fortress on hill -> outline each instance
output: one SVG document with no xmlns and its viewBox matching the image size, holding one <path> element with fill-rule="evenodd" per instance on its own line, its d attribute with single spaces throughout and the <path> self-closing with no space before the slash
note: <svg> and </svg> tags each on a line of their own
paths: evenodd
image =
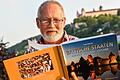
<svg viewBox="0 0 120 80">
<path fill-rule="evenodd" d="M 99 10 L 92 9 L 94 10 L 92 11 L 88 11 L 87 13 L 83 7 L 81 10 L 81 14 L 77 11 L 76 15 L 77 13 L 77 17 L 84 16 L 92 16 L 92 17 L 96 16 L 96 17 L 102 14 L 105 15 L 103 14 L 112 15 L 120 15 L 120 8 L 113 9 L 109 9 L 103 10 L 103 7 L 101 6 L 100 5 Z"/>
</svg>

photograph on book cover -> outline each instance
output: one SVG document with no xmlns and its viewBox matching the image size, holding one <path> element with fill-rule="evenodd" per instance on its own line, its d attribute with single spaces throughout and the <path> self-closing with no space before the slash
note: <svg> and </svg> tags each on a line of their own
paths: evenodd
<svg viewBox="0 0 120 80">
<path fill-rule="evenodd" d="M 48 48 L 34 52 L 20 56 L 6 60 L 4 62 L 5 67 L 7 72 L 10 79 L 11 80 L 49 80 L 53 79 L 54 80 L 58 80 L 65 75 L 63 74 L 61 64 L 59 60 L 59 56 L 58 54 L 57 47 L 51 47 L 49 48 Z"/>
<path fill-rule="evenodd" d="M 45 53 L 45 54 L 40 55 L 32 57 L 33 58 L 27 58 L 29 59 L 22 60 L 18 62 L 17 63 L 19 70 L 20 73 L 22 78 L 24 79 L 27 78 L 34 76 L 38 74 L 39 74 L 50 71 L 51 70 L 53 70 L 53 66 L 52 61 L 49 55 L 49 53 Z"/>
<path fill-rule="evenodd" d="M 112 79 L 119 80 L 120 78 L 120 54 L 118 54 L 118 48 L 116 34 L 105 34 L 107 35 L 103 35 L 92 37 L 86 38 L 69 43 L 62 44 L 62 51 L 64 51 L 64 56 L 63 54 L 65 61 L 65 65 L 67 66 L 68 76 L 69 74 L 69 79 L 72 80 L 73 78 L 77 80 L 81 79 L 88 80 L 101 79 L 103 80 L 108 79 Z"/>
</svg>

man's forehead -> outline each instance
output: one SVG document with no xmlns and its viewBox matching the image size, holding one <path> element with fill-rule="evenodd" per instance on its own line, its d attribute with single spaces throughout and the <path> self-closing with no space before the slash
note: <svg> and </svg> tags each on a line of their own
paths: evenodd
<svg viewBox="0 0 120 80">
<path fill-rule="evenodd" d="M 41 13 L 41 17 L 51 17 L 49 16 L 53 17 L 57 17 L 55 18 L 59 17 L 57 18 L 65 16 L 64 15 L 64 14 L 60 7 L 56 4 L 49 4 L 51 5 L 44 6 L 42 9 L 40 15 Z"/>
<path fill-rule="evenodd" d="M 59 4 L 52 2 L 54 3 L 50 2 L 52 3 L 47 3 L 41 6 L 41 9 L 48 8 L 52 6 L 54 6 L 59 7 L 62 11 L 62 6 Z"/>
<path fill-rule="evenodd" d="M 49 10 L 47 11 L 51 10 L 55 10 L 54 11 L 58 10 L 62 12 L 63 12 L 60 6 L 56 4 L 54 4 L 50 3 L 52 4 L 47 4 L 45 5 L 41 8 L 41 12 Z"/>
</svg>

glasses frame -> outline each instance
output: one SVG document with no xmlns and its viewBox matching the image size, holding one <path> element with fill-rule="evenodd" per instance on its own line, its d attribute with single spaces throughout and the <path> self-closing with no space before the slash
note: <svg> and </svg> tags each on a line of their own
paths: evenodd
<svg viewBox="0 0 120 80">
<path fill-rule="evenodd" d="M 64 21 L 64 18 L 60 19 L 55 18 L 45 19 L 40 19 L 38 18 L 40 22 L 40 24 L 44 26 L 48 26 L 53 22 L 54 25 L 58 25 Z"/>
</svg>

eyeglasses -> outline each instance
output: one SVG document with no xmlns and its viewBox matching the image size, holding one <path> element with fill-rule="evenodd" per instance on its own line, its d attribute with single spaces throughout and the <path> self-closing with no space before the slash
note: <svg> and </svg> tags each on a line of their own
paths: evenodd
<svg viewBox="0 0 120 80">
<path fill-rule="evenodd" d="M 63 19 L 58 19 L 52 18 L 50 19 L 46 19 L 40 20 L 39 18 L 41 25 L 48 26 L 51 24 L 52 21 L 54 25 L 58 25 L 63 22 Z"/>
</svg>

